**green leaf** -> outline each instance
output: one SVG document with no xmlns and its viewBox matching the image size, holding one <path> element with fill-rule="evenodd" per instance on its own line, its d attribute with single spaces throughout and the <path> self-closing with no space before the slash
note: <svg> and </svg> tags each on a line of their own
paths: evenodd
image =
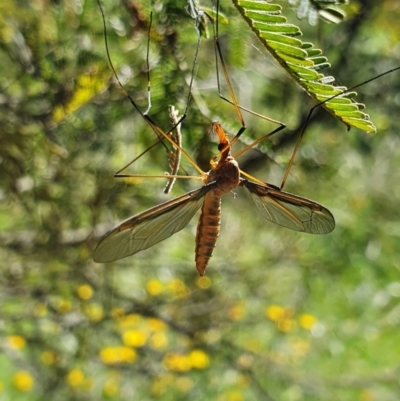
<svg viewBox="0 0 400 401">
<path fill-rule="evenodd" d="M 325 102 L 322 106 L 346 125 L 349 129 L 353 126 L 371 133 L 376 133 L 376 128 L 369 118 L 368 114 L 359 111 L 365 106 L 351 99 L 355 96 L 355 92 L 347 93 L 347 87 L 334 85 L 335 78 L 331 76 L 324 76 L 321 71 L 330 67 L 329 62 L 320 49 L 314 48 L 313 43 L 303 42 L 297 37 L 303 35 L 297 26 L 288 23 L 285 17 L 281 13 L 281 9 L 279 5 L 253 0 L 232 0 L 235 6 L 264 46 L 269 52 L 299 85 L 303 87 L 311 97 L 320 102 Z M 337 0 L 326 0 L 323 5 L 321 0 L 313 5 L 318 4 L 320 8 L 332 7 L 332 3 L 337 4 Z M 302 0 L 301 3 L 305 6 L 310 0 Z M 341 97 L 329 100 L 333 96 Z"/>
</svg>

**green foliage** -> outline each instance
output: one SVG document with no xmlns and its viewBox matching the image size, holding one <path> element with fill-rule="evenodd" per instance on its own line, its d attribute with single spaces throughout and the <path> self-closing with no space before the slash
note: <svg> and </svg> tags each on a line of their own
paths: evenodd
<svg viewBox="0 0 400 401">
<path fill-rule="evenodd" d="M 347 91 L 346 87 L 333 85 L 334 77 L 324 75 L 321 71 L 330 67 L 327 58 L 322 55 L 322 50 L 314 48 L 313 44 L 303 42 L 297 38 L 303 34 L 296 25 L 287 23 L 287 19 L 281 15 L 281 5 L 251 0 L 233 0 L 234 4 L 261 42 L 271 54 L 292 77 L 300 85 L 312 96 L 317 100 L 324 103 L 324 107 L 347 125 L 349 130 L 352 125 L 367 132 L 376 132 L 376 128 L 369 119 L 369 115 L 361 112 L 365 105 L 355 102 L 352 98 L 357 94 Z"/>
<path fill-rule="evenodd" d="M 373 137 L 353 129 L 350 134 L 321 107 L 309 124 L 285 190 L 319 201 L 333 212 L 338 227 L 328 236 L 310 236 L 275 227 L 260 217 L 251 200 L 241 190 L 223 199 L 222 231 L 205 277 L 199 280 L 194 265 L 194 220 L 186 229 L 149 250 L 106 266 L 92 262 L 92 252 L 100 237 L 117 222 L 172 197 L 163 194 L 165 179 L 115 180 L 112 174 L 153 143 L 156 137 L 115 84 L 106 57 L 101 16 L 95 1 L 80 3 L 1 2 L 0 9 L 0 161 L 1 315 L 0 398 L 24 400 L 248 400 L 314 400 L 397 399 L 398 389 L 399 211 L 399 72 L 370 83 L 360 90 L 379 132 Z M 124 86 L 143 111 L 147 109 L 147 72 L 146 59 L 150 10 L 154 10 L 150 41 L 151 92 L 152 106 L 149 115 L 165 130 L 169 130 L 168 104 L 173 104 L 181 112 L 185 109 L 197 35 L 193 20 L 178 1 L 121 3 L 117 0 L 104 2 L 111 57 Z M 238 160 L 243 170 L 278 186 L 307 112 L 315 103 L 282 72 L 232 5 L 224 3 L 222 11 L 229 23 L 220 25 L 220 46 L 241 105 L 284 122 L 289 127 L 260 148 L 246 153 Z M 369 2 L 357 17 L 337 26 L 319 24 L 319 37 L 309 25 L 300 26 L 308 42 L 318 43 L 336 69 L 331 73 L 349 87 L 397 65 L 399 4 L 395 1 Z M 211 121 L 218 118 L 228 132 L 235 134 L 240 126 L 232 106 L 218 98 L 213 41 L 202 37 L 192 100 L 182 126 L 183 146 L 205 170 L 217 147 L 209 134 Z M 129 172 L 158 175 L 169 169 L 164 147 L 158 145 L 129 168 Z M 246 129 L 236 149 L 276 128 L 274 124 L 245 113 Z M 199 184 L 183 179 L 173 188 L 176 196 Z M 358 3 L 352 1 L 346 13 L 355 17 Z M 294 14 L 289 7 L 281 14 L 290 20 Z M 186 172 L 194 174 L 189 162 L 182 161 Z"/>
</svg>

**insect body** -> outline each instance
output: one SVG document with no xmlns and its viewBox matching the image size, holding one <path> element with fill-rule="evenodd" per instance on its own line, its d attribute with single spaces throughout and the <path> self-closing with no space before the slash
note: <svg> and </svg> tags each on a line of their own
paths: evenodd
<svg viewBox="0 0 400 401">
<path fill-rule="evenodd" d="M 219 161 L 215 164 L 206 177 L 206 184 L 218 183 L 205 195 L 200 218 L 198 224 L 196 238 L 196 267 L 200 274 L 203 275 L 208 262 L 212 255 L 220 229 L 221 201 L 222 196 L 240 185 L 240 171 L 238 163 L 230 154 L 230 148 L 229 143 L 224 132 L 219 124 L 215 122 L 213 125 L 214 132 L 218 134 L 220 142 L 218 150 L 222 151 Z"/>
<path fill-rule="evenodd" d="M 204 186 L 134 216 L 123 222 L 104 236 L 99 243 L 94 252 L 94 261 L 99 262 L 111 262 L 134 254 L 152 246 L 184 228 L 189 222 L 198 209 L 202 208 L 196 235 L 196 267 L 200 275 L 203 275 L 213 251 L 220 229 L 221 197 L 239 186 L 244 186 L 249 190 L 258 209 L 264 218 L 274 223 L 293 230 L 316 234 L 325 234 L 331 232 L 335 226 L 334 216 L 327 209 L 315 202 L 283 191 L 272 185 L 241 178 L 242 173 L 237 162 L 230 154 L 230 144 L 224 131 L 218 122 L 213 122 L 213 128 L 219 138 L 220 159 L 212 164 L 212 169 L 207 173 L 203 173 L 202 178 Z"/>
</svg>

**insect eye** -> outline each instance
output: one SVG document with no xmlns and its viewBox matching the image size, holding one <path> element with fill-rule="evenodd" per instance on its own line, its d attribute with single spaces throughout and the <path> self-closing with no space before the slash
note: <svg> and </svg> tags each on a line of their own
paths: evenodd
<svg viewBox="0 0 400 401">
<path fill-rule="evenodd" d="M 218 145 L 218 149 L 220 152 L 223 148 L 224 150 L 225 145 L 221 143 Z"/>
</svg>

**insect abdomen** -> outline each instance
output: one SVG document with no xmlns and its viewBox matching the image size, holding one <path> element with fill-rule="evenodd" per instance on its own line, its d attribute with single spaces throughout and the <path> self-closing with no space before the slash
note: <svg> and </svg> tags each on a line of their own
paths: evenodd
<svg viewBox="0 0 400 401">
<path fill-rule="evenodd" d="M 200 216 L 197 228 L 196 241 L 196 255 L 195 259 L 196 263 L 196 267 L 200 275 L 203 275 L 209 260 L 211 257 L 220 231 L 221 201 L 221 197 L 215 195 L 209 192 L 205 197 Z"/>
</svg>

